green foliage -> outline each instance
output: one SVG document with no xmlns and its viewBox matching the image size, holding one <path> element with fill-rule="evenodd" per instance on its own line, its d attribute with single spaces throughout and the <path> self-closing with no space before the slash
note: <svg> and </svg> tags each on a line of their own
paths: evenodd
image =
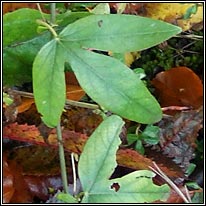
<svg viewBox="0 0 206 206">
<path fill-rule="evenodd" d="M 127 136 L 127 140 L 129 145 L 134 143 L 135 141 L 135 145 L 134 148 L 139 152 L 142 154 L 144 154 L 144 148 L 142 142 L 147 143 L 151 145 L 154 145 L 158 143 L 159 141 L 159 134 L 160 130 L 159 127 L 151 125 L 147 125 L 145 129 L 139 134 L 137 134 L 129 133 Z"/>
<path fill-rule="evenodd" d="M 158 103 L 144 85 L 132 71 L 123 64 L 113 58 L 93 53 L 85 48 L 94 48 L 98 50 L 109 50 L 120 53 L 122 52 L 142 50 L 148 47 L 159 43 L 180 32 L 180 28 L 163 22 L 146 18 L 126 15 L 91 15 L 68 25 L 59 35 L 56 41 L 49 43 L 53 48 L 62 48 L 58 51 L 54 51 L 56 60 L 60 57 L 62 63 L 67 62 L 70 64 L 80 84 L 92 99 L 107 109 L 119 115 L 132 120 L 143 123 L 151 123 L 159 121 L 162 115 L 161 109 Z M 40 67 L 44 62 L 48 62 L 47 58 L 52 59 L 44 54 L 41 50 L 34 61 L 33 70 L 34 93 L 37 94 L 39 91 L 42 95 L 41 98 L 35 95 L 35 100 L 38 108 L 46 121 L 46 124 L 51 127 L 56 126 L 60 117 L 60 113 L 63 109 L 63 104 L 65 101 L 65 90 L 57 88 L 60 99 L 55 95 L 48 97 L 48 90 L 53 94 L 58 94 L 50 90 L 55 89 L 51 80 L 54 80 L 53 72 L 52 61 L 48 68 L 41 69 Z M 39 87 L 42 83 L 42 78 L 36 78 L 35 75 L 44 76 L 44 69 L 47 70 L 47 78 L 44 78 L 45 92 L 41 92 Z M 56 108 L 48 108 L 51 104 L 42 106 L 42 103 L 53 101 Z M 56 86 L 61 86 L 63 79 L 55 78 Z M 56 116 L 52 118 L 48 111 L 53 111 Z M 56 70 L 63 73 L 63 69 L 56 67 Z M 34 63 L 38 58 L 38 64 Z M 127 28 L 123 25 L 127 23 Z M 114 101 L 109 101 L 111 99 Z"/>
<path fill-rule="evenodd" d="M 67 56 L 72 68 L 78 80 L 82 87 L 92 99 L 108 110 L 120 115 L 128 119 L 144 123 L 151 123 L 157 121 L 161 119 L 161 110 L 157 102 L 153 96 L 149 92 L 143 83 L 134 72 L 125 66 L 125 65 L 113 58 L 98 54 L 86 50 L 74 49 L 67 53 Z"/>
<path fill-rule="evenodd" d="M 35 57 L 40 49 L 50 40 L 51 40 L 51 33 L 47 32 L 30 40 L 27 40 L 18 44 L 14 44 L 11 46 L 5 47 L 3 50 L 3 77 L 4 75 L 3 81 L 4 85 L 11 86 L 16 85 L 20 85 L 26 82 L 31 82 L 32 78 L 32 65 Z"/>
<path fill-rule="evenodd" d="M 15 43 L 19 43 L 32 38 L 38 35 L 37 33 L 37 29 L 38 25 L 36 23 L 36 19 L 40 19 L 41 15 L 39 11 L 25 8 L 26 9 L 20 9 L 11 13 L 8 13 L 3 16 L 3 37 L 4 35 L 3 42 L 3 47 L 8 46 Z M 48 17 L 48 15 L 45 16 Z"/>
<path fill-rule="evenodd" d="M 151 202 L 159 199 L 164 200 L 168 199 L 169 192 L 169 188 L 167 185 L 157 186 L 152 183 L 152 178 L 155 175 L 150 171 L 143 170 L 131 173 L 121 178 L 113 179 L 109 180 L 109 179 L 117 165 L 116 160 L 116 152 L 121 142 L 119 136 L 122 127 L 124 123 L 119 116 L 114 115 L 105 119 L 95 131 L 89 139 L 86 144 L 84 148 L 83 152 L 80 157 L 78 168 L 80 180 L 83 188 L 84 194 L 83 198 L 82 203 L 119 203 L 117 202 L 126 203 L 140 203 Z M 116 191 L 112 186 L 112 185 L 115 183 L 121 187 Z M 97 145 L 101 145 L 101 149 L 97 146 Z"/>
<path fill-rule="evenodd" d="M 11 99 L 7 93 L 3 92 L 3 102 L 7 105 L 9 106 L 10 105 L 13 103 L 13 99 Z"/>
<path fill-rule="evenodd" d="M 196 4 L 194 4 L 194 5 L 188 8 L 183 17 L 183 19 L 189 19 L 190 18 L 192 14 L 196 14 L 196 13 L 198 9 L 198 5 Z"/>
<path fill-rule="evenodd" d="M 4 44 L 3 53 L 3 84 L 9 86 L 20 85 L 26 82 L 32 82 L 32 67 L 34 59 L 40 49 L 48 42 L 52 39 L 50 32 L 42 30 L 46 32 L 40 34 L 37 32 L 41 29 L 36 22 L 36 20 L 41 18 L 40 12 L 36 10 L 30 9 L 20 9 L 14 12 L 8 13 L 3 16 L 3 46 Z M 57 16 L 57 23 L 60 25 L 55 29 L 59 31 L 65 26 L 79 19 L 87 16 L 92 14 L 86 12 L 66 12 Z M 47 14 L 43 14 L 43 16 L 49 19 L 49 17 Z"/>
<path fill-rule="evenodd" d="M 62 48 L 60 44 L 58 44 L 58 39 L 54 39 L 48 43 L 44 46 L 42 48 L 39 52 L 35 59 L 33 66 L 33 83 L 34 95 L 36 100 L 37 107 L 39 112 L 43 114 L 42 120 L 50 127 L 54 127 L 59 123 L 60 119 L 65 102 L 66 91 L 64 71 L 64 59 Z"/>
<path fill-rule="evenodd" d="M 110 51 L 120 53 L 143 50 L 158 44 L 181 32 L 181 28 L 164 22 L 143 17 L 131 15 L 127 15 L 119 14 L 112 15 L 92 15 L 81 19 L 69 25 L 61 32 L 60 37 L 62 39 L 70 44 L 70 47 L 89 48 L 94 48 L 97 50 Z"/>
</svg>

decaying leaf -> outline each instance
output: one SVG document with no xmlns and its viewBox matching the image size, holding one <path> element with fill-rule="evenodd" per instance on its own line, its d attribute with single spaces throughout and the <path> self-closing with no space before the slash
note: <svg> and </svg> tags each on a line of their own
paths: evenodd
<svg viewBox="0 0 206 206">
<path fill-rule="evenodd" d="M 197 12 L 195 14 L 191 14 L 190 18 L 186 19 L 184 19 L 185 14 L 187 13 L 188 9 L 195 5 L 197 3 L 147 3 L 143 6 L 146 11 L 146 15 L 145 16 L 156 19 L 162 20 L 179 26 L 184 30 L 182 31 L 186 31 L 190 29 L 197 24 L 202 23 L 203 25 L 203 4 L 198 4 Z"/>
<path fill-rule="evenodd" d="M 131 149 L 121 149 L 117 151 L 117 159 L 118 165 L 122 166 L 136 170 L 143 170 L 150 169 L 148 168 L 154 164 L 152 162 L 156 160 L 155 157 L 153 160 L 142 155 L 136 151 Z M 163 163 L 157 161 L 157 163 L 158 165 L 164 173 L 172 179 L 172 180 L 180 183 L 183 180 L 184 176 L 183 172 L 176 166 L 173 168 Z M 171 161 L 170 159 L 169 162 Z"/>
<path fill-rule="evenodd" d="M 58 147 L 58 143 L 57 136 L 55 128 L 50 132 L 48 138 L 47 143 L 45 143 L 43 138 L 40 134 L 38 128 L 34 126 L 23 125 L 19 125 L 16 123 L 8 125 L 4 128 L 4 137 L 7 137 L 11 139 L 27 142 L 38 145 L 41 145 L 46 147 L 50 146 L 56 148 Z M 141 155 L 137 152 L 133 150 L 129 149 L 120 149 L 117 153 L 117 161 L 119 165 L 136 170 L 147 169 L 152 165 L 152 160 Z M 62 132 L 64 147 L 66 151 L 73 152 L 79 154 L 83 151 L 83 148 L 88 138 L 85 134 L 78 133 L 73 131 L 69 131 L 68 129 L 64 129 Z M 184 177 L 182 171 L 164 165 L 158 165 L 168 176 L 174 180 Z M 29 151 L 29 147 L 27 150 Z"/>
<path fill-rule="evenodd" d="M 200 109 L 187 111 L 183 111 L 179 114 L 175 114 L 177 115 L 174 117 L 164 119 L 160 121 L 158 126 L 161 128 L 160 131 L 160 147 L 164 154 L 172 158 L 174 158 L 174 161 L 182 167 L 184 172 L 186 170 L 190 163 L 190 159 L 191 161 L 195 156 L 194 152 L 196 147 L 196 139 L 198 135 L 198 131 L 202 128 L 203 116 L 203 112 L 202 107 L 198 108 Z"/>
<path fill-rule="evenodd" d="M 44 140 L 42 136 L 40 136 L 40 132 L 39 131 L 35 125 L 26 125 L 28 124 L 21 125 L 16 124 L 18 123 L 13 123 L 4 127 L 3 132 L 3 136 L 12 139 L 22 141 L 24 141 L 41 145 L 43 144 L 43 145 L 45 144 Z"/>
<path fill-rule="evenodd" d="M 175 67 L 177 68 L 172 68 L 166 71 L 158 73 L 154 79 L 153 78 L 152 83 L 156 89 L 156 93 L 162 107 L 173 106 L 187 106 L 192 107 L 196 109 L 200 107 L 203 103 L 203 85 L 199 77 L 190 69 L 186 67 Z"/>
<path fill-rule="evenodd" d="M 15 190 L 14 187 L 14 178 L 10 168 L 9 167 L 9 166 L 6 160 L 6 158 L 4 155 L 3 162 L 3 203 L 9 203 L 13 195 Z"/>
<path fill-rule="evenodd" d="M 11 173 L 12 173 L 13 179 L 13 184 L 14 192 L 12 197 L 9 202 L 10 203 L 32 203 L 33 197 L 33 196 L 30 192 L 28 187 L 24 179 L 22 172 L 22 166 L 15 161 L 9 160 L 11 159 L 7 158 L 8 165 Z M 5 154 L 4 152 L 4 157 L 7 156 L 6 152 Z M 6 179 L 8 177 L 7 175 Z"/>
</svg>

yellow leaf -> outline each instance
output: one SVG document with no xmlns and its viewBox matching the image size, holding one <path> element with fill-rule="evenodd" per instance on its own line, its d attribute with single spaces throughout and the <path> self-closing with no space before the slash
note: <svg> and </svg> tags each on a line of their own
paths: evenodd
<svg viewBox="0 0 206 206">
<path fill-rule="evenodd" d="M 149 3 L 145 4 L 146 15 L 143 15 L 154 19 L 157 19 L 165 21 L 179 26 L 185 31 L 190 29 L 197 24 L 202 23 L 203 21 L 203 5 L 198 4 L 197 12 L 195 14 L 191 14 L 191 17 L 188 19 L 183 19 L 183 17 L 189 8 L 195 5 L 195 3 Z"/>
</svg>

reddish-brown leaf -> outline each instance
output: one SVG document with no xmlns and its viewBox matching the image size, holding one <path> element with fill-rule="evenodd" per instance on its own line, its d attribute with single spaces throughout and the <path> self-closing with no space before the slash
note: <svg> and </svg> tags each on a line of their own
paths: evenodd
<svg viewBox="0 0 206 206">
<path fill-rule="evenodd" d="M 172 68 L 164 72 L 161 72 L 157 74 L 155 78 L 151 82 L 156 89 L 156 92 L 162 107 L 173 106 L 190 106 L 197 109 L 198 108 L 203 104 L 203 86 L 201 81 L 199 77 L 190 69 L 186 67 L 175 67 L 177 68 Z"/>
<path fill-rule="evenodd" d="M 9 156 L 10 159 L 16 162 L 22 166 L 22 173 L 25 175 L 46 175 L 44 176 L 55 175 L 60 174 L 59 160 L 58 151 L 57 149 L 50 147 L 46 147 L 38 145 L 28 145 L 30 146 L 25 146 L 14 148 L 10 151 Z M 66 158 L 68 159 L 67 163 L 68 162 L 70 157 L 67 154 Z"/>
<path fill-rule="evenodd" d="M 135 151 L 131 150 L 122 150 L 122 149 L 117 152 L 117 161 L 120 166 L 122 166 L 137 170 L 142 169 L 148 169 L 148 167 L 152 165 L 152 160 L 141 155 Z M 79 133 L 78 133 L 64 129 L 63 132 L 63 143 L 66 151 L 73 152 L 79 154 L 83 151 L 83 148 L 88 138 L 89 137 L 83 134 Z M 55 129 L 53 129 L 50 133 L 47 141 L 49 145 L 47 145 L 44 141 L 43 143 L 43 139 L 39 134 L 38 129 L 32 125 L 32 131 L 36 131 L 37 138 L 34 136 L 31 138 L 24 136 L 24 138 L 18 138 L 13 134 L 8 124 L 5 128 L 9 128 L 9 133 L 7 130 L 6 135 L 6 137 L 19 140 L 22 141 L 31 142 L 36 144 L 40 144 L 46 146 L 51 146 L 57 148 L 58 144 L 57 137 Z M 174 170 L 168 166 L 160 165 L 161 169 L 170 177 L 174 179 L 181 177 L 182 177 L 182 173 L 179 171 Z M 18 131 L 22 129 L 22 125 L 14 124 L 12 124 L 14 128 Z M 33 166 L 33 163 L 28 163 L 27 167 L 29 168 Z M 27 155 L 22 151 L 22 154 L 20 153 L 22 158 Z M 42 162 L 40 160 L 40 165 L 43 164 L 43 159 Z M 36 156 L 38 157 L 37 159 L 41 160 L 41 157 Z M 40 156 L 44 157 L 45 156 L 40 153 Z M 24 131 L 25 129 L 25 125 L 23 125 Z M 22 136 L 21 131 L 19 135 L 20 136 Z M 31 126 L 26 126 L 30 129 Z M 32 150 L 30 153 L 33 154 Z M 53 152 L 50 156 L 52 157 Z M 45 151 L 47 150 L 45 147 Z M 37 139 L 42 138 L 39 140 Z M 51 168 L 50 171 L 52 171 Z M 17 156 L 19 155 L 14 155 Z"/>
<path fill-rule="evenodd" d="M 45 145 L 45 144 L 44 140 L 42 136 L 40 136 L 40 133 L 37 127 L 34 126 L 36 125 L 31 125 L 23 124 L 25 125 L 20 125 L 17 123 L 13 123 L 6 125 L 3 129 L 3 135 L 4 137 L 12 139 L 26 142 L 33 143 L 41 145 Z"/>
<path fill-rule="evenodd" d="M 8 160 L 8 164 L 11 171 L 13 175 L 14 179 L 13 183 L 14 189 L 15 187 L 14 193 L 10 201 L 10 203 L 32 203 L 33 199 L 33 198 L 32 194 L 31 194 L 22 174 L 22 168 L 20 164 L 18 164 L 18 162 L 12 160 Z"/>
<path fill-rule="evenodd" d="M 3 163 L 3 203 L 9 203 L 13 195 L 15 190 L 14 187 L 14 182 L 13 184 L 14 179 L 13 174 L 12 174 L 7 162 L 6 159 L 5 155 L 4 154 Z"/>
<path fill-rule="evenodd" d="M 195 110 L 185 111 L 180 112 L 182 113 L 177 114 L 173 117 L 168 118 L 168 117 L 161 120 L 158 125 L 161 128 L 160 133 L 160 144 L 155 146 L 156 147 L 161 150 L 164 154 L 174 159 L 174 161 L 182 167 L 184 171 L 185 171 L 190 163 L 190 160 L 194 158 L 194 151 L 196 147 L 195 143 L 198 135 L 198 131 L 202 128 L 203 116 L 203 110 L 201 106 L 199 109 Z"/>
<path fill-rule="evenodd" d="M 142 170 L 146 169 L 146 170 L 153 166 L 153 161 L 150 159 L 145 157 L 139 153 L 133 150 L 129 149 L 119 149 L 117 153 L 117 159 L 118 165 L 136 170 Z M 169 177 L 174 181 L 180 178 L 182 178 L 184 177 L 183 173 L 179 170 L 180 171 L 173 170 L 173 168 L 168 167 L 162 164 L 158 164 L 159 168 Z"/>
<path fill-rule="evenodd" d="M 37 7 L 36 3 L 24 3 L 20 2 L 16 3 L 12 3 L 4 2 L 3 5 L 3 14 L 8 13 L 6 12 L 11 12 L 21 8 L 26 8 L 37 9 Z M 48 10 L 44 8 L 44 4 L 42 3 L 40 4 L 42 9 L 44 12 L 48 12 Z"/>
</svg>

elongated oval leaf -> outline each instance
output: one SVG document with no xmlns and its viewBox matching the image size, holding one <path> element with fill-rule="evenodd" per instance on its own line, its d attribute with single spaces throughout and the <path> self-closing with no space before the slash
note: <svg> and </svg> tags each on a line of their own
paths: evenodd
<svg viewBox="0 0 206 206">
<path fill-rule="evenodd" d="M 149 18 L 131 15 L 127 15 L 117 14 L 113 15 L 106 14 L 108 15 L 94 15 L 83 18 L 69 25 L 61 32 L 60 36 L 64 41 L 68 41 L 71 46 L 77 46 L 81 48 L 83 47 L 90 48 L 94 48 L 98 50 L 108 50 L 119 53 L 142 50 L 156 45 L 164 41 L 181 32 L 181 28 L 165 22 Z"/>
<path fill-rule="evenodd" d="M 55 39 L 44 45 L 37 55 L 34 61 L 33 66 L 33 86 L 35 101 L 38 111 L 43 115 L 42 120 L 50 127 L 55 127 L 58 123 L 60 121 L 60 117 L 64 107 L 66 96 L 65 80 L 64 71 L 64 63 L 65 59 L 63 54 L 62 47 L 59 46 L 58 42 L 59 41 Z"/>
<path fill-rule="evenodd" d="M 162 116 L 161 108 L 156 100 L 149 92 L 143 83 L 132 70 L 131 70 L 122 63 L 117 60 L 113 58 L 102 55 L 88 51 L 80 49 L 75 49 L 69 50 L 67 44 L 63 44 L 67 47 L 68 55 L 68 59 L 75 74 L 78 80 L 82 87 L 87 93 L 93 99 L 108 110 L 114 113 L 124 117 L 131 120 L 147 124 L 156 122 L 160 120 Z"/>
<path fill-rule="evenodd" d="M 112 115 L 103 121 L 95 131 L 89 139 L 84 147 L 82 155 L 80 157 L 78 168 L 80 180 L 84 191 L 87 192 L 91 190 L 94 185 L 103 180 L 108 180 L 117 165 L 116 160 L 116 152 L 120 143 L 121 143 L 119 136 L 122 127 L 124 122 L 121 118 L 115 115 Z"/>
</svg>

